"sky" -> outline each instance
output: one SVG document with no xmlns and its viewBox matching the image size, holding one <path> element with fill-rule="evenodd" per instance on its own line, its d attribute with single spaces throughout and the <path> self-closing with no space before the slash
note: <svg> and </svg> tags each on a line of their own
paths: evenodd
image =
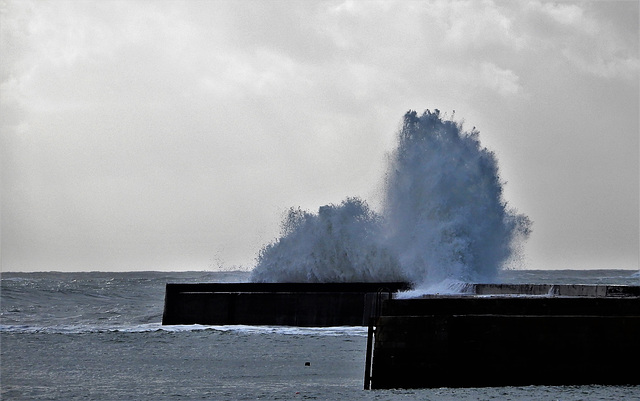
<svg viewBox="0 0 640 401">
<path fill-rule="evenodd" d="M 507 203 L 533 220 L 533 230 L 517 269 L 639 269 L 639 159 L 640 115 L 639 1 L 542 2 L 538 1 L 53 1 L 0 1 L 0 70 L 1 271 L 251 270 L 259 250 L 278 236 L 283 213 L 292 206 L 315 212 L 321 207 L 356 195 L 378 208 L 387 159 L 405 111 L 439 109 L 480 132 L 480 142 L 497 155 Z"/>
</svg>

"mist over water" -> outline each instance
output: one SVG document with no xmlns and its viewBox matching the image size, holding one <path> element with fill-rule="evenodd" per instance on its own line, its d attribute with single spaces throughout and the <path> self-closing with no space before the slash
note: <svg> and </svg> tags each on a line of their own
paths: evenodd
<svg viewBox="0 0 640 401">
<path fill-rule="evenodd" d="M 517 257 L 519 246 L 530 234 L 531 220 L 509 207 L 504 198 L 495 153 L 481 146 L 477 129 L 464 130 L 462 124 L 444 116 L 437 109 L 433 112 L 427 110 L 421 115 L 414 111 L 407 112 L 397 135 L 397 146 L 390 156 L 385 182 L 383 208 L 377 213 L 361 198 L 348 198 L 339 204 L 320 207 L 317 214 L 292 207 L 282 222 L 280 238 L 262 248 L 257 258 L 257 264 L 251 275 L 251 280 L 261 282 L 300 282 L 409 281 L 422 289 L 443 282 L 481 282 L 494 281 L 499 271 L 509 261 Z"/>
</svg>

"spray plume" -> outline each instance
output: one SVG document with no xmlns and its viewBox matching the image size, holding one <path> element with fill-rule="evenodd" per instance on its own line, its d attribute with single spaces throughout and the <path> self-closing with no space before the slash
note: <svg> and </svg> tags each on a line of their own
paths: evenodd
<svg viewBox="0 0 640 401">
<path fill-rule="evenodd" d="M 390 157 L 385 183 L 384 201 L 381 214 L 371 210 L 365 201 L 358 198 L 348 198 L 338 205 L 321 206 L 316 214 L 291 207 L 283 222 L 280 238 L 262 248 L 257 258 L 257 263 L 250 280 L 258 282 L 303 282 L 410 281 L 418 287 L 427 287 L 444 281 L 465 282 L 493 281 L 500 269 L 510 260 L 530 233 L 531 223 L 527 217 L 510 209 L 504 199 L 495 154 L 480 145 L 478 130 L 464 131 L 462 124 L 446 118 L 436 109 L 419 115 L 414 111 L 407 112 L 397 136 L 397 147 Z"/>
</svg>

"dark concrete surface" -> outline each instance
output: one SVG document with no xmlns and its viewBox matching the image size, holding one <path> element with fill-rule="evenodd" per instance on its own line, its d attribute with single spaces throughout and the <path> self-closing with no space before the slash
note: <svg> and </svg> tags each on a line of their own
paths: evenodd
<svg viewBox="0 0 640 401">
<path fill-rule="evenodd" d="M 372 389 L 546 385 L 603 384 L 640 385 L 640 297 L 634 296 L 638 288 L 634 287 L 622 291 L 604 292 L 604 296 L 500 296 L 457 295 L 430 296 L 416 299 L 392 299 L 384 301 L 380 317 L 376 322 L 370 384 Z M 592 294 L 584 288 L 578 288 L 576 293 Z"/>
<path fill-rule="evenodd" d="M 338 326 L 366 326 L 375 306 L 378 292 L 382 293 L 380 298 L 388 298 L 390 293 L 410 288 L 407 283 L 389 282 L 391 283 L 215 283 L 193 284 L 167 284 L 166 288 L 163 325 L 190 324 L 221 325 L 282 325 L 315 327 Z"/>
</svg>

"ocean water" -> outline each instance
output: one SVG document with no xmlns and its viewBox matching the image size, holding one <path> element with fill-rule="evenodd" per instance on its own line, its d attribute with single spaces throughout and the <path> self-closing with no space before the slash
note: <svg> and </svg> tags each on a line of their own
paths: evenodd
<svg viewBox="0 0 640 401">
<path fill-rule="evenodd" d="M 366 329 L 358 327 L 313 328 L 240 326 L 161 326 L 165 284 L 169 282 L 243 282 L 249 280 L 249 272 L 192 272 L 48 273 L 2 273 L 0 299 L 0 383 L 2 400 L 389 400 L 640 400 L 640 386 L 538 386 L 458 389 L 449 388 L 410 390 L 363 390 Z M 640 285 L 640 276 L 637 271 L 619 270 L 581 271 L 557 271 L 513 270 L 500 273 L 499 281 L 514 283 L 583 283 Z"/>
</svg>

